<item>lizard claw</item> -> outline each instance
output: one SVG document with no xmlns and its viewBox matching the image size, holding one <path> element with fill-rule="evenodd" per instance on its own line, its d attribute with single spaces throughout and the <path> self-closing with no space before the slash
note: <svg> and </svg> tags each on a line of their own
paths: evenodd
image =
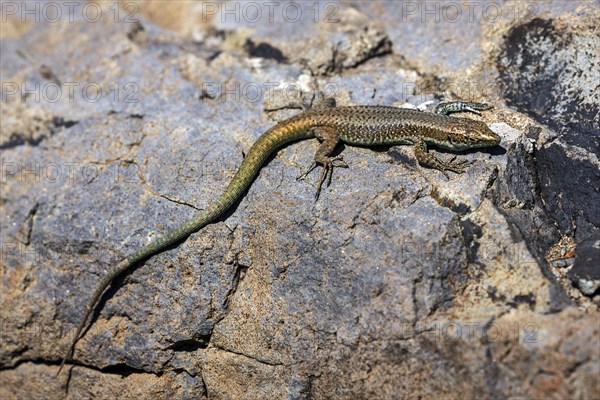
<svg viewBox="0 0 600 400">
<path fill-rule="evenodd" d="M 348 164 L 344 161 L 342 155 L 337 155 L 339 156 L 324 159 L 317 162 L 313 162 L 307 170 L 296 178 L 298 180 L 304 180 L 308 174 L 309 174 L 315 169 L 318 164 L 322 164 L 323 167 L 315 195 L 315 203 L 319 197 L 324 183 L 327 182 L 327 187 L 329 187 L 332 181 L 333 170 L 337 167 L 342 168 L 349 168 Z"/>
<path fill-rule="evenodd" d="M 331 183 L 333 168 L 334 168 L 333 163 L 331 159 L 328 159 L 328 161 L 324 163 L 323 168 L 315 196 L 315 202 L 317 201 L 320 195 L 323 183 L 327 180 L 327 184 L 328 188 Z"/>
<path fill-rule="evenodd" d="M 316 168 L 317 164 L 316 162 L 313 162 L 302 174 L 296 177 L 296 181 L 303 180 Z"/>
<path fill-rule="evenodd" d="M 343 156 L 342 155 L 338 155 L 338 156 L 331 158 L 332 166 L 333 167 L 345 168 L 349 168 L 348 164 L 343 160 Z"/>
</svg>

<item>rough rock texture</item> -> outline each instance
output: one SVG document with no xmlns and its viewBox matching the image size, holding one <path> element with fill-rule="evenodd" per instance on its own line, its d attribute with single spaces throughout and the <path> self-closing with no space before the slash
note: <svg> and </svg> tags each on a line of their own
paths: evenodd
<svg viewBox="0 0 600 400">
<path fill-rule="evenodd" d="M 93 23 L 78 14 L 57 23 L 24 21 L 9 15 L 0 50 L 2 82 L 1 132 L 0 398 L 16 398 L 522 398 L 596 399 L 600 397 L 599 188 L 599 82 L 598 2 L 478 2 L 474 9 L 457 9 L 461 2 L 381 2 L 304 4 L 298 19 L 286 2 L 256 19 L 247 3 L 227 2 L 228 15 L 220 3 L 180 2 L 178 10 L 160 2 L 142 2 L 133 22 L 106 5 L 102 19 Z M 309 102 L 318 89 L 335 96 L 340 104 L 414 105 L 451 97 L 492 102 L 496 109 L 481 116 L 503 139 L 500 147 L 458 155 L 472 161 L 465 174 L 449 176 L 416 166 L 410 146 L 376 149 L 345 147 L 342 152 L 351 169 L 337 170 L 332 184 L 315 204 L 316 173 L 300 183 L 295 179 L 313 159 L 317 141 L 300 142 L 280 150 L 266 165 L 245 197 L 222 219 L 123 276 L 107 292 L 75 354 L 69 387 L 65 394 L 66 375 L 54 377 L 87 301 L 103 273 L 121 258 L 187 219 L 217 196 L 232 177 L 249 147 L 264 130 L 295 111 L 278 109 L 291 101 Z"/>
<path fill-rule="evenodd" d="M 570 15 L 554 19 L 536 18 L 528 22 L 510 29 L 506 36 L 506 47 L 498 57 L 501 80 L 509 103 L 518 109 L 522 109 L 534 118 L 554 129 L 558 135 L 541 141 L 537 158 L 542 198 L 561 230 L 574 236 L 578 242 L 593 236 L 600 238 L 600 184 L 600 173 L 598 157 L 600 153 L 600 67 L 600 55 L 599 30 L 596 23 L 600 15 L 598 10 L 594 14 L 581 16 L 575 19 Z M 565 174 L 564 171 L 577 171 L 577 174 Z"/>
</svg>

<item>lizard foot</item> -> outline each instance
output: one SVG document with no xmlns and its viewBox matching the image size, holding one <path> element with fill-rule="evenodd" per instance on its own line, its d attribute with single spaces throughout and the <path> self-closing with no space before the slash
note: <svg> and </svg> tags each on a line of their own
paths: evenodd
<svg viewBox="0 0 600 400">
<path fill-rule="evenodd" d="M 455 161 L 457 157 L 453 156 L 452 160 L 444 161 L 436 158 L 437 164 L 434 168 L 437 169 L 443 173 L 445 177 L 449 179 L 449 177 L 446 171 L 450 171 L 454 172 L 458 174 L 464 173 L 465 170 L 469 162 L 466 160 Z"/>
<path fill-rule="evenodd" d="M 323 168 L 320 179 L 315 196 L 315 203 L 318 199 L 322 188 L 323 183 L 327 180 L 327 187 L 329 187 L 331 183 L 334 168 L 348 168 L 348 166 L 343 159 L 342 155 L 338 155 L 338 156 L 326 159 L 326 161 L 323 161 Z"/>
<path fill-rule="evenodd" d="M 333 172 L 334 168 L 349 168 L 348 164 L 344 161 L 342 156 L 340 155 L 331 158 L 327 158 L 321 162 L 313 162 L 305 172 L 300 175 L 295 179 L 300 180 L 304 180 L 319 164 L 323 164 L 323 169 L 320 177 L 319 182 L 315 196 L 315 201 L 317 201 L 320 195 L 322 188 L 323 183 L 327 180 L 327 186 L 330 186 L 332 179 Z"/>
<path fill-rule="evenodd" d="M 315 162 L 313 162 L 302 174 L 296 177 L 296 180 L 303 180 L 316 168 L 318 164 Z"/>
</svg>

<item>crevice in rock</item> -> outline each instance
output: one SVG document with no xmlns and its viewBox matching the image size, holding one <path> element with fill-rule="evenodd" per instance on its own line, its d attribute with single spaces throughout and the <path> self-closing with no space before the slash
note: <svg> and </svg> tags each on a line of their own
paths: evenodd
<svg viewBox="0 0 600 400">
<path fill-rule="evenodd" d="M 211 335 L 207 335 L 197 338 L 199 339 L 192 339 L 182 340 L 174 343 L 168 348 L 176 352 L 194 352 L 201 349 L 206 349 L 210 341 Z"/>
<path fill-rule="evenodd" d="M 170 370 L 170 372 L 177 374 L 185 374 L 190 377 L 195 377 L 199 375 L 192 373 L 184 368 L 175 368 Z"/>
<path fill-rule="evenodd" d="M 44 141 L 52 136 L 62 129 L 67 129 L 81 122 L 77 120 L 67 120 L 61 117 L 54 117 L 50 120 L 45 122 L 47 132 L 43 133 L 35 137 L 28 137 L 28 135 L 16 132 L 12 132 L 7 135 L 8 139 L 0 144 L 0 150 L 5 150 L 17 147 L 23 145 L 28 145 L 34 147 L 38 146 Z"/>
<path fill-rule="evenodd" d="M 420 283 L 421 285 L 423 278 L 423 271 L 421 270 L 413 281 L 411 292 L 411 294 L 413 309 L 414 317 L 412 323 L 412 327 L 414 331 L 415 328 L 419 320 L 419 309 L 417 297 L 417 290 Z"/>
<path fill-rule="evenodd" d="M 31 235 L 33 228 L 33 223 L 39 207 L 39 203 L 35 203 L 33 207 L 31 208 L 21 224 L 19 230 L 17 234 L 17 239 L 26 246 L 29 246 L 31 239 Z"/>
<path fill-rule="evenodd" d="M 519 304 L 525 304 L 529 305 L 529 309 L 532 310 L 534 309 L 536 304 L 535 297 L 534 293 L 530 292 L 526 295 L 519 295 L 515 296 L 512 300 L 507 302 L 506 304 L 511 307 L 516 308 L 517 308 Z"/>
<path fill-rule="evenodd" d="M 445 197 L 441 195 L 437 186 L 433 185 L 430 191 L 429 196 L 441 207 L 446 208 L 461 217 L 462 217 L 470 213 L 471 211 L 470 207 L 463 203 L 455 203 L 452 199 Z"/>
<path fill-rule="evenodd" d="M 146 187 L 153 195 L 164 199 L 170 202 L 186 206 L 192 208 L 197 211 L 202 211 L 201 209 L 192 204 L 180 200 L 174 199 L 162 194 L 155 191 L 152 187 L 147 181 L 144 175 L 141 171 L 141 167 L 133 160 L 119 160 L 125 163 L 131 164 L 136 166 L 137 175 L 142 182 Z"/>
<path fill-rule="evenodd" d="M 224 302 L 223 306 L 224 310 L 229 310 L 230 303 L 233 296 L 236 292 L 238 288 L 241 278 L 242 274 L 250 267 L 241 265 L 238 261 L 237 253 L 234 261 L 235 269 L 229 289 L 226 294 L 224 298 Z"/>
<path fill-rule="evenodd" d="M 282 51 L 268 43 L 262 42 L 256 44 L 252 39 L 248 38 L 245 43 L 243 47 L 249 56 L 275 60 L 278 63 L 287 63 L 288 59 L 285 56 Z"/>
<path fill-rule="evenodd" d="M 244 357 L 262 364 L 274 367 L 281 366 L 287 366 L 295 364 L 287 364 L 280 362 L 274 362 L 270 361 L 260 358 L 255 357 L 239 352 L 231 351 L 233 350 L 222 348 L 224 347 L 215 346 L 216 349 L 229 353 Z M 299 363 L 294 363 L 297 364 Z"/>
<path fill-rule="evenodd" d="M 161 376 L 163 372 L 158 372 L 156 373 L 132 367 L 123 363 L 117 364 L 102 368 L 77 362 L 71 362 L 64 367 L 68 370 L 74 367 L 81 367 L 92 370 L 108 374 L 113 374 L 125 377 L 135 374 L 146 374 L 150 375 Z M 57 367 L 61 365 L 62 360 L 30 359 L 23 359 L 10 366 L 0 366 L 0 371 L 14 370 L 26 364 L 44 365 L 50 367 Z"/>
<path fill-rule="evenodd" d="M 124 363 L 117 364 L 102 368 L 98 368 L 83 364 L 76 364 L 74 365 L 92 369 L 108 374 L 118 375 L 124 377 L 126 377 L 135 374 L 145 374 L 154 375 L 160 377 L 164 373 L 160 372 L 156 373 L 135 368 L 128 365 Z"/>
</svg>

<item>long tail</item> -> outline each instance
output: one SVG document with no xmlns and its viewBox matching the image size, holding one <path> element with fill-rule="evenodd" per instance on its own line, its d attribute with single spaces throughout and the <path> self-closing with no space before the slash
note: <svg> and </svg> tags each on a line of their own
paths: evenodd
<svg viewBox="0 0 600 400">
<path fill-rule="evenodd" d="M 285 122 L 280 123 L 266 132 L 254 143 L 228 187 L 207 209 L 196 214 L 193 218 L 161 237 L 133 253 L 120 262 L 103 278 L 92 296 L 67 352 L 63 359 L 57 375 L 59 375 L 65 364 L 73 355 L 75 346 L 83 331 L 92 312 L 105 291 L 118 276 L 138 263 L 178 242 L 216 220 L 236 202 L 247 190 L 257 175 L 267 158 L 279 148 L 285 144 L 299 140 L 313 137 L 305 118 L 299 116 Z"/>
</svg>

